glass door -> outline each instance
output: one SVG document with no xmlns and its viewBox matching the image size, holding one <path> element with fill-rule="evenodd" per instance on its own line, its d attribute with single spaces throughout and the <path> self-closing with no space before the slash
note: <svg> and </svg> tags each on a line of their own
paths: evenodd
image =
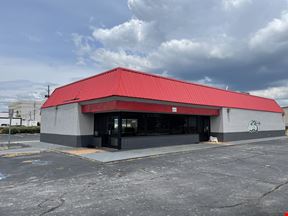
<svg viewBox="0 0 288 216">
<path fill-rule="evenodd" d="M 207 141 L 209 140 L 210 132 L 210 117 L 208 116 L 199 116 L 198 123 L 198 127 L 199 137 L 200 141 Z"/>
<path fill-rule="evenodd" d="M 119 128 L 118 126 L 119 116 L 114 115 L 110 114 L 106 113 L 108 114 L 96 114 L 95 116 L 94 131 L 94 135 L 101 138 L 101 144 L 103 147 L 118 148 L 119 148 L 118 143 L 119 138 L 118 136 L 118 132 Z"/>
</svg>

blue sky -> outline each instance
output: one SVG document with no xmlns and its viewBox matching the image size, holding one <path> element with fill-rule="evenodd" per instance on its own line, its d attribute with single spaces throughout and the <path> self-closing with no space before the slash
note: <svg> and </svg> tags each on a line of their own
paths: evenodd
<svg viewBox="0 0 288 216">
<path fill-rule="evenodd" d="M 6 110 L 9 102 L 17 100 L 41 100 L 49 83 L 54 88 L 60 85 L 119 66 L 132 68 L 185 80 L 241 91 L 276 99 L 279 104 L 288 106 L 288 0 L 173 0 L 107 0 L 103 1 L 87 0 L 83 1 L 69 0 L 0 0 L 0 110 Z"/>
<path fill-rule="evenodd" d="M 127 6 L 127 2 L 122 0 L 116 0 L 102 1 L 88 0 L 83 1 L 71 0 L 12 0 L 6 1 L 2 0 L 0 10 L 0 55 L 6 57 L 28 58 L 37 61 L 54 61 L 67 63 L 71 63 L 75 62 L 74 45 L 70 35 L 74 33 L 89 34 L 91 31 L 90 27 L 110 27 L 118 24 L 130 18 L 131 14 Z"/>
<path fill-rule="evenodd" d="M 76 47 L 73 41 L 73 33 L 87 35 L 91 33 L 91 29 L 101 27 L 111 27 L 123 22 L 131 17 L 131 13 L 128 8 L 127 1 L 119 0 L 100 1 L 90 0 L 81 1 L 73 0 L 12 0 L 6 1 L 2 0 L 0 10 L 0 86 L 0 110 L 6 110 L 8 102 L 24 99 L 25 100 L 41 99 L 45 91 L 46 85 L 50 84 L 54 87 L 101 71 L 100 67 L 95 67 L 95 65 L 77 65 Z M 101 46 L 101 44 L 94 43 L 95 48 Z"/>
</svg>

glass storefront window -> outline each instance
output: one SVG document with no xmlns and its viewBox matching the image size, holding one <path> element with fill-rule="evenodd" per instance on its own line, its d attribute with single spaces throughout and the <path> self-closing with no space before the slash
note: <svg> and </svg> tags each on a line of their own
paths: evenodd
<svg viewBox="0 0 288 216">
<path fill-rule="evenodd" d="M 136 119 L 127 119 L 123 118 L 122 121 L 122 134 L 125 135 L 129 136 L 130 135 L 136 135 L 138 127 L 138 120 Z"/>
<path fill-rule="evenodd" d="M 201 133 L 203 127 L 203 120 L 207 119 L 208 128 L 210 123 L 209 117 L 201 116 L 183 115 L 167 114 L 147 113 L 143 113 L 121 112 L 123 113 L 95 114 L 95 136 L 110 135 L 114 136 L 118 135 L 119 127 L 119 118 L 122 117 L 121 123 L 122 125 L 121 136 L 144 136 L 165 135 L 192 134 Z"/>
<path fill-rule="evenodd" d="M 114 129 L 118 129 L 118 118 L 114 118 Z"/>
</svg>

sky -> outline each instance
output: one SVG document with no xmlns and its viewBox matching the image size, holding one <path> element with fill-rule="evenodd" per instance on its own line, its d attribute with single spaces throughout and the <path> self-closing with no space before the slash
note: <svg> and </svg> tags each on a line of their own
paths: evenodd
<svg viewBox="0 0 288 216">
<path fill-rule="evenodd" d="M 120 66 L 188 81 L 195 82 L 266 97 L 273 98 L 282 106 L 288 106 L 288 0 L 128 0 L 107 0 L 103 1 L 87 0 L 83 1 L 75 0 L 0 0 L 0 111 L 7 111 L 7 103 L 18 100 L 42 100 L 46 92 L 48 84 L 53 89 L 64 84 Z"/>
</svg>

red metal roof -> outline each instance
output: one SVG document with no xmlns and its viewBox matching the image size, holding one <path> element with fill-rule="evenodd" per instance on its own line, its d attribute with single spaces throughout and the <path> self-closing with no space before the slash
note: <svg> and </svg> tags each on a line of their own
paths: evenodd
<svg viewBox="0 0 288 216">
<path fill-rule="evenodd" d="M 161 101 L 165 101 L 177 103 L 199 105 L 218 107 L 223 107 L 244 109 L 265 111 L 274 112 L 283 112 L 279 105 L 272 99 L 265 98 L 221 89 L 193 83 L 190 83 L 173 79 L 145 73 L 123 68 L 116 68 L 109 71 L 69 84 L 55 89 L 55 90 L 41 108 L 44 108 L 72 103 L 76 103 L 91 100 L 113 96 L 118 96 L 156 100 Z"/>
</svg>

